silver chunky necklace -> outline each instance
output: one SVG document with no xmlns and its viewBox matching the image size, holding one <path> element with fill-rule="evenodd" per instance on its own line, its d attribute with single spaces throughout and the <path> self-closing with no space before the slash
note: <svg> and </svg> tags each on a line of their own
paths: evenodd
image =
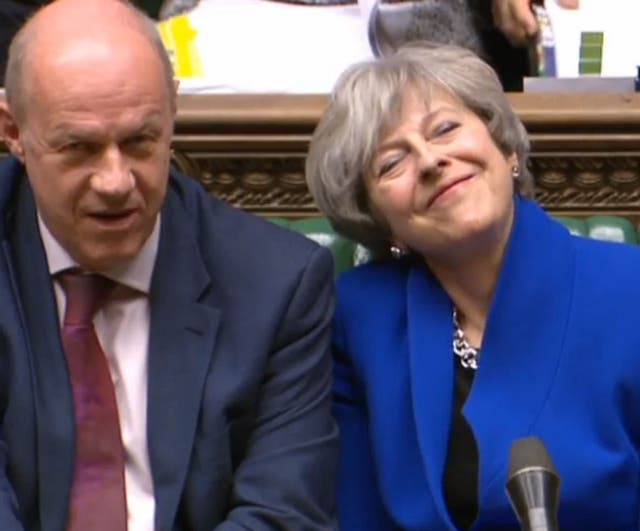
<svg viewBox="0 0 640 531">
<path fill-rule="evenodd" d="M 477 370 L 478 366 L 479 350 L 471 346 L 459 324 L 457 316 L 457 310 L 454 306 L 453 311 L 453 320 L 454 330 L 452 346 L 453 346 L 453 353 L 458 357 L 463 368 L 468 369 Z"/>
</svg>

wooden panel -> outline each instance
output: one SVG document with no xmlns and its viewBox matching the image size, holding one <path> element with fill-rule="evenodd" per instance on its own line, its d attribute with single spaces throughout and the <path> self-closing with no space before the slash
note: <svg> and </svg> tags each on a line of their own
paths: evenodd
<svg viewBox="0 0 640 531">
<path fill-rule="evenodd" d="M 325 95 L 185 95 L 180 98 L 174 144 L 176 162 L 180 168 L 201 180 L 210 192 L 246 209 L 265 214 L 307 215 L 316 211 L 304 181 L 304 158 L 310 137 L 326 102 Z M 548 209 L 558 214 L 587 215 L 598 213 L 622 214 L 640 222 L 640 94 L 571 94 L 514 94 L 507 95 L 530 133 L 532 149 L 531 168 L 535 178 L 537 199 Z"/>
<path fill-rule="evenodd" d="M 304 159 L 310 137 L 325 105 L 326 95 L 180 95 L 173 147 L 173 160 L 179 168 L 201 181 L 208 191 L 243 208 L 263 214 L 302 216 L 317 212 L 304 182 Z M 559 94 L 541 93 L 537 94 L 508 94 L 509 98 L 530 133 L 532 147 L 531 168 L 535 178 L 536 198 L 549 210 L 557 214 L 584 215 L 603 213 L 624 215 L 640 222 L 640 94 L 604 94 L 589 93 Z"/>
</svg>

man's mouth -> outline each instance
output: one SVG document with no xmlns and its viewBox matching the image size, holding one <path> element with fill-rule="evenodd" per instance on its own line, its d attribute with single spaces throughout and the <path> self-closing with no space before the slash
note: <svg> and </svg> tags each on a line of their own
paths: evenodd
<svg viewBox="0 0 640 531">
<path fill-rule="evenodd" d="M 88 214 L 89 218 L 98 223 L 101 227 L 109 229 L 120 229 L 125 228 L 133 222 L 137 215 L 137 209 L 125 209 L 127 210 L 111 211 L 104 211 L 92 212 Z"/>
</svg>

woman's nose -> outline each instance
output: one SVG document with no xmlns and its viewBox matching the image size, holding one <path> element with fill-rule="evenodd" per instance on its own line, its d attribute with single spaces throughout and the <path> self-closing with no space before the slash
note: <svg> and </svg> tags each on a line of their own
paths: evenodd
<svg viewBox="0 0 640 531">
<path fill-rule="evenodd" d="M 425 143 L 416 148 L 418 164 L 418 168 L 421 175 L 427 177 L 429 177 L 440 174 L 447 164 L 447 158 L 443 152 Z"/>
</svg>

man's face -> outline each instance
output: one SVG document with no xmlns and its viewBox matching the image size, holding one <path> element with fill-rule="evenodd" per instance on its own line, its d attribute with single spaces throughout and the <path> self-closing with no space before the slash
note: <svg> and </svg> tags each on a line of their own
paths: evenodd
<svg viewBox="0 0 640 531">
<path fill-rule="evenodd" d="M 82 267 L 92 270 L 105 270 L 125 263 L 136 255 L 152 231 L 165 196 L 167 186 L 174 113 L 172 98 L 159 60 L 152 52 L 138 49 L 125 58 L 109 56 L 109 50 L 98 50 L 94 61 L 73 53 L 42 66 L 34 65 L 33 85 L 16 137 L 18 152 L 25 165 L 40 214 L 52 234 Z"/>
</svg>

